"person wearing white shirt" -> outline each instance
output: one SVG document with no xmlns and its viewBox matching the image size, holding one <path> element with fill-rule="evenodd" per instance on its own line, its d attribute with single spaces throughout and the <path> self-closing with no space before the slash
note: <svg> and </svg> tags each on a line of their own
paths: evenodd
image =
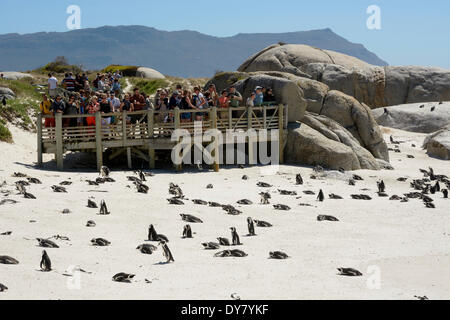
<svg viewBox="0 0 450 320">
<path fill-rule="evenodd" d="M 57 90 L 58 81 L 52 74 L 48 74 L 49 78 L 48 81 L 48 85 L 49 95 L 53 98 L 57 95 L 56 88 Z"/>
</svg>

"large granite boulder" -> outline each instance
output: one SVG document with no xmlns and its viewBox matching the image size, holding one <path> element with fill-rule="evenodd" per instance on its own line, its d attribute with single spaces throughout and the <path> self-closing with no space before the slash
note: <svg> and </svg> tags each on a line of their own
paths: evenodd
<svg viewBox="0 0 450 320">
<path fill-rule="evenodd" d="M 354 97 L 372 108 L 376 108 L 393 105 L 419 102 L 442 101 L 450 100 L 450 70 L 438 68 L 409 66 L 405 67 L 383 67 L 373 66 L 353 57 L 328 50 L 323 50 L 304 45 L 284 45 L 278 44 L 266 48 L 249 58 L 238 68 L 239 72 L 276 71 L 285 72 L 324 83 L 332 90 L 338 90 Z"/>
<path fill-rule="evenodd" d="M 374 116 L 378 124 L 383 126 L 407 131 L 425 133 L 431 133 L 436 131 L 449 124 L 450 124 L 450 102 L 436 103 L 425 103 L 407 104 L 372 110 Z"/>
<path fill-rule="evenodd" d="M 235 88 L 243 95 L 244 103 L 254 90 L 256 86 L 261 86 L 273 88 L 273 92 L 279 104 L 287 104 L 289 109 L 288 112 L 288 116 L 289 122 L 294 122 L 302 118 L 306 110 L 307 103 L 303 98 L 303 92 L 299 86 L 293 81 L 286 79 L 271 76 L 263 74 L 258 75 L 254 75 L 246 78 L 235 83 Z"/>
<path fill-rule="evenodd" d="M 0 87 L 0 99 L 3 99 L 4 96 L 7 99 L 13 99 L 15 98 L 15 94 L 10 88 L 4 87 Z"/>
<path fill-rule="evenodd" d="M 165 79 L 165 76 L 159 72 L 153 69 L 145 67 L 139 67 L 136 72 L 136 77 L 139 77 L 149 79 Z"/>
<path fill-rule="evenodd" d="M 336 121 L 351 133 L 359 142 L 362 146 L 370 151 L 374 157 L 388 161 L 389 161 L 388 149 L 383 137 L 381 130 L 375 120 L 369 107 L 359 102 L 354 98 L 338 91 L 333 90 L 328 92 L 321 110 L 320 115 L 323 115 Z"/>
<path fill-rule="evenodd" d="M 27 78 L 28 77 L 32 78 L 34 77 L 30 74 L 18 72 L 0 72 L 0 74 L 3 74 L 3 78 L 9 80 L 19 80 L 23 78 Z"/>
<path fill-rule="evenodd" d="M 305 124 L 296 123 L 292 123 L 289 127 L 287 142 L 285 150 L 285 158 L 286 162 L 295 164 L 312 165 L 310 166 L 320 165 L 326 168 L 337 170 L 340 168 L 347 170 L 359 170 L 361 167 L 357 157 L 351 148 L 342 143 L 327 137 L 316 130 Z"/>
<path fill-rule="evenodd" d="M 301 122 L 316 130 L 329 139 L 339 142 L 351 148 L 358 160 L 360 169 L 380 170 L 380 165 L 375 158 L 368 150 L 361 146 L 358 140 L 347 130 L 341 125 L 335 121 L 327 117 L 307 112 Z"/>
<path fill-rule="evenodd" d="M 426 138 L 423 145 L 424 149 L 426 149 L 429 155 L 445 160 L 450 160 L 450 125 L 447 126 L 433 133 Z"/>
</svg>

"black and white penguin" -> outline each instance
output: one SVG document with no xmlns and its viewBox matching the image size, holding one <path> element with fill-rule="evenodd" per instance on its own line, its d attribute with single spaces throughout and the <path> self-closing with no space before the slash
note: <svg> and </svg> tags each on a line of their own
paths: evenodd
<svg viewBox="0 0 450 320">
<path fill-rule="evenodd" d="M 216 250 L 220 248 L 220 244 L 218 243 L 212 242 L 208 242 L 206 243 L 202 243 L 203 246 L 205 250 Z"/>
<path fill-rule="evenodd" d="M 57 186 L 55 185 L 51 187 L 54 192 L 59 193 L 67 193 L 67 191 L 64 187 L 60 186 Z"/>
<path fill-rule="evenodd" d="M 191 223 L 202 223 L 204 222 L 200 219 L 192 215 L 186 214 L 180 214 L 181 217 L 183 221 Z"/>
<path fill-rule="evenodd" d="M 169 248 L 167 244 L 164 240 L 161 240 L 159 243 L 159 245 L 161 245 L 163 252 L 164 255 L 166 259 L 166 263 L 174 262 L 175 261 Z"/>
<path fill-rule="evenodd" d="M 190 226 L 191 225 L 185 225 L 183 229 L 183 232 L 182 237 L 185 238 L 193 238 L 192 234 L 192 230 Z"/>
<path fill-rule="evenodd" d="M 100 170 L 100 173 L 101 177 L 106 178 L 104 177 L 109 177 L 110 173 L 110 169 L 106 166 L 102 166 Z"/>
<path fill-rule="evenodd" d="M 113 276 L 112 280 L 116 282 L 129 283 L 131 283 L 131 280 L 136 276 L 132 274 L 129 274 L 121 272 Z"/>
<path fill-rule="evenodd" d="M 446 189 L 444 189 L 442 190 L 443 196 L 445 199 L 448 199 L 448 190 Z"/>
<path fill-rule="evenodd" d="M 8 290 L 8 287 L 1 283 L 0 284 L 0 292 L 4 292 L 4 291 Z"/>
<path fill-rule="evenodd" d="M 110 215 L 110 212 L 109 212 L 105 201 L 103 199 L 100 204 L 100 208 L 99 215 Z"/>
<path fill-rule="evenodd" d="M 241 244 L 240 239 L 235 227 L 232 227 L 230 228 L 231 232 L 232 240 L 232 245 L 236 246 L 237 245 L 242 245 L 242 242 Z"/>
<path fill-rule="evenodd" d="M 270 204 L 269 199 L 270 201 L 271 197 L 270 193 L 266 192 L 262 192 L 258 194 L 261 196 L 261 203 L 264 204 Z"/>
<path fill-rule="evenodd" d="M 90 208 L 98 208 L 97 204 L 92 200 L 88 199 L 88 202 L 87 207 Z"/>
<path fill-rule="evenodd" d="M 325 198 L 324 195 L 323 191 L 324 190 L 320 189 L 317 199 L 319 202 L 323 202 Z"/>
<path fill-rule="evenodd" d="M 270 223 L 265 221 L 259 220 L 254 220 L 254 222 L 258 228 L 259 227 L 268 228 L 274 226 Z"/>
<path fill-rule="evenodd" d="M 273 251 L 275 252 L 270 252 L 269 254 L 269 258 L 272 259 L 288 259 L 289 257 L 286 253 L 279 251 Z"/>
<path fill-rule="evenodd" d="M 275 204 L 277 205 L 273 205 L 274 209 L 284 211 L 288 211 L 292 209 L 288 206 L 283 204 Z"/>
<path fill-rule="evenodd" d="M 52 270 L 51 265 L 51 261 L 46 251 L 44 249 L 42 252 L 42 256 L 41 260 L 40 265 L 41 270 L 45 272 L 48 272 Z"/>
<path fill-rule="evenodd" d="M 8 264 L 15 265 L 19 264 L 19 261 L 14 258 L 11 258 L 13 257 L 2 255 L 4 256 L 0 256 L 0 264 Z"/>
<path fill-rule="evenodd" d="M 254 236 L 256 235 L 255 230 L 255 225 L 251 217 L 248 217 L 247 220 L 248 229 L 249 233 L 250 236 Z"/>
<path fill-rule="evenodd" d="M 217 239 L 220 245 L 225 246 L 230 246 L 230 242 L 229 239 L 221 237 L 218 237 Z"/>
<path fill-rule="evenodd" d="M 170 203 L 168 204 L 177 205 L 184 205 L 184 202 L 181 200 L 177 198 L 170 198 L 166 200 Z"/>
<path fill-rule="evenodd" d="M 148 232 L 148 241 L 157 241 L 164 240 L 165 242 L 169 242 L 168 238 L 164 235 L 162 234 L 158 234 L 155 229 L 155 228 L 152 223 L 149 227 Z"/>
<path fill-rule="evenodd" d="M 362 276 L 363 274 L 359 271 L 355 269 L 351 268 L 338 268 L 337 270 L 339 271 L 339 275 L 348 276 Z"/>
<path fill-rule="evenodd" d="M 89 220 L 88 222 L 87 220 L 86 227 L 95 227 L 96 225 L 95 221 L 91 220 Z"/>
<path fill-rule="evenodd" d="M 105 239 L 101 238 L 95 238 L 91 240 L 92 245 L 95 246 L 108 246 L 112 243 L 111 242 Z"/>
<path fill-rule="evenodd" d="M 40 247 L 51 248 L 59 248 L 59 246 L 55 243 L 52 241 L 47 239 L 37 238 L 38 244 Z"/>
<path fill-rule="evenodd" d="M 378 182 L 377 181 L 378 192 L 381 193 L 385 193 L 385 184 L 383 180 L 382 180 Z"/>
<path fill-rule="evenodd" d="M 157 248 L 157 247 L 153 245 L 149 244 L 143 244 L 139 246 L 136 249 L 140 251 L 141 253 L 146 254 L 151 254 L 158 249 Z"/>
</svg>

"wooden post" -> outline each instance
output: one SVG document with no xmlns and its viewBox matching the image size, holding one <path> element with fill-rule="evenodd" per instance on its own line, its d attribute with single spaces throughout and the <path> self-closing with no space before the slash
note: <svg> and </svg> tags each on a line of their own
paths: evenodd
<svg viewBox="0 0 450 320">
<path fill-rule="evenodd" d="M 214 160 L 213 164 L 214 170 L 215 172 L 219 172 L 220 166 L 219 162 L 217 158 L 219 157 L 219 146 L 218 144 L 219 142 L 217 138 L 214 138 L 214 148 L 212 152 L 212 156 Z M 213 106 L 210 110 L 211 129 L 217 129 L 217 108 Z"/>
<path fill-rule="evenodd" d="M 153 147 L 153 140 L 152 142 L 154 135 L 154 110 L 150 109 L 147 113 L 148 137 L 150 141 L 149 142 L 149 147 L 148 151 L 149 159 L 149 168 L 151 169 L 155 169 L 156 165 L 155 153 L 155 149 Z"/>
<path fill-rule="evenodd" d="M 265 104 L 263 107 L 263 128 L 266 129 L 267 129 L 267 107 Z"/>
<path fill-rule="evenodd" d="M 251 131 L 253 130 L 253 116 L 253 108 L 251 107 L 247 107 L 247 119 L 248 123 L 247 127 L 248 133 L 247 135 L 248 139 L 247 145 L 248 149 L 248 154 L 249 164 L 253 164 L 254 157 L 253 140 L 253 136 Z"/>
<path fill-rule="evenodd" d="M 289 118 L 289 106 L 286 104 L 284 108 L 285 109 L 284 120 L 284 129 L 287 129 L 288 128 Z"/>
<path fill-rule="evenodd" d="M 63 170 L 63 145 L 62 118 L 62 113 L 56 113 L 55 116 L 56 126 L 55 124 L 56 132 L 56 155 L 57 169 L 61 171 Z"/>
<path fill-rule="evenodd" d="M 176 130 L 180 128 L 180 110 L 177 106 L 174 110 L 174 130 Z M 178 164 L 180 165 L 175 165 L 176 171 L 181 172 L 182 170 L 182 164 Z"/>
<path fill-rule="evenodd" d="M 252 129 L 252 109 L 253 111 L 252 107 L 247 107 L 247 116 L 248 126 L 248 130 Z"/>
<path fill-rule="evenodd" d="M 127 136 L 127 124 L 126 119 L 127 113 L 128 112 L 124 111 L 122 113 L 122 139 L 124 148 L 126 146 Z"/>
<path fill-rule="evenodd" d="M 279 117 L 278 122 L 279 136 L 279 160 L 280 164 L 283 164 L 284 162 L 284 118 L 283 120 L 284 112 L 284 105 L 281 105 L 280 103 L 278 113 Z"/>
<path fill-rule="evenodd" d="M 95 113 L 95 126 L 96 144 L 96 148 L 97 166 L 97 170 L 100 171 L 100 170 L 103 165 L 103 155 L 102 134 L 102 121 L 101 123 L 102 118 L 100 112 Z"/>
<path fill-rule="evenodd" d="M 43 162 L 42 151 L 43 144 L 42 139 L 42 113 L 39 113 L 37 117 L 37 157 L 38 155 L 37 161 L 39 166 L 41 166 Z"/>
<path fill-rule="evenodd" d="M 229 128 L 230 130 L 233 129 L 233 123 L 232 110 L 229 106 L 228 110 L 228 114 Z"/>
<path fill-rule="evenodd" d="M 127 149 L 126 147 L 127 153 L 127 161 L 128 169 L 132 169 L 132 164 L 131 149 L 129 146 Z"/>
</svg>

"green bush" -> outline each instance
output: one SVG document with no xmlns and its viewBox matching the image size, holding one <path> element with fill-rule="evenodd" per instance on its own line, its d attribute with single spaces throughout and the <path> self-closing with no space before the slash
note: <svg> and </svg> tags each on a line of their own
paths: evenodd
<svg viewBox="0 0 450 320">
<path fill-rule="evenodd" d="M 158 88 L 166 88 L 169 84 L 170 83 L 166 80 L 162 79 L 151 79 L 133 78 L 129 78 L 131 84 L 132 84 L 133 88 L 135 87 L 139 88 L 139 89 L 141 93 L 145 93 L 147 95 L 151 95 L 155 93 Z"/>
<path fill-rule="evenodd" d="M 0 119 L 0 141 L 11 143 L 13 142 L 12 135 L 8 128 L 5 125 L 5 123 L 3 119 Z"/>
<path fill-rule="evenodd" d="M 136 75 L 137 69 L 140 67 L 134 66 L 130 66 L 114 65 L 110 65 L 102 70 L 103 73 L 107 73 L 109 72 L 113 73 L 117 71 L 118 69 L 121 73 L 122 71 L 123 76 L 130 77 L 135 77 Z"/>
</svg>

